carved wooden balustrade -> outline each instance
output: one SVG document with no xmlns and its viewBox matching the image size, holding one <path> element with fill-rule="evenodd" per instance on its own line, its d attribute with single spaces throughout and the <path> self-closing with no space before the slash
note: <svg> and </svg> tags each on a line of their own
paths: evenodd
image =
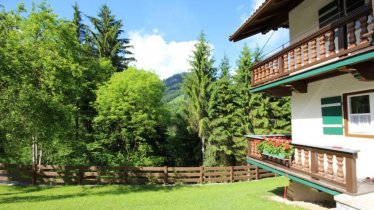
<svg viewBox="0 0 374 210">
<path fill-rule="evenodd" d="M 328 187 L 338 189 L 343 192 L 353 193 L 357 193 L 357 187 L 356 166 L 357 152 L 358 151 L 335 147 L 323 147 L 310 145 L 306 145 L 291 143 L 294 147 L 294 154 L 292 158 L 292 163 L 289 168 L 283 165 L 278 161 L 273 161 L 264 158 L 257 149 L 257 142 L 266 138 L 267 137 L 253 136 L 248 136 L 248 148 L 247 157 L 270 163 L 277 167 L 288 171 L 291 173 L 299 174 L 302 179 L 306 177 L 311 180 L 315 180 L 323 184 Z"/>
<path fill-rule="evenodd" d="M 374 26 L 371 15 L 371 5 L 369 4 L 360 8 L 348 15 L 322 28 L 318 31 L 307 37 L 293 44 L 263 61 L 256 64 L 251 68 L 252 76 L 251 86 L 256 86 L 282 78 L 296 72 L 304 70 L 315 65 L 341 57 L 358 50 L 362 49 L 371 45 L 372 38 L 370 36 Z"/>
</svg>

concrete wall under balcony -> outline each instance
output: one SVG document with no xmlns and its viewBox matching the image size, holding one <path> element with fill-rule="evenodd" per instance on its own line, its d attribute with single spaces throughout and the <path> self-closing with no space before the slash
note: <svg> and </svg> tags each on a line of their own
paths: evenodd
<svg viewBox="0 0 374 210">
<path fill-rule="evenodd" d="M 292 10 L 289 13 L 289 26 L 290 40 L 291 44 L 298 41 L 314 32 L 318 31 L 319 27 L 319 22 L 318 11 L 324 6 L 333 1 L 334 0 L 305 0 Z"/>
<path fill-rule="evenodd" d="M 359 81 L 350 74 L 346 74 L 330 78 L 309 83 L 307 93 L 297 93 L 293 92 L 291 99 L 292 111 L 292 138 L 294 143 L 305 144 L 310 144 L 324 146 L 339 146 L 347 148 L 360 150 L 357 161 L 357 178 L 374 177 L 374 167 L 372 167 L 374 158 L 374 138 L 365 138 L 347 137 L 344 135 L 324 135 L 323 130 L 321 106 L 321 98 L 337 96 L 342 96 L 343 93 L 372 89 L 374 88 L 374 81 L 366 82 Z"/>
</svg>

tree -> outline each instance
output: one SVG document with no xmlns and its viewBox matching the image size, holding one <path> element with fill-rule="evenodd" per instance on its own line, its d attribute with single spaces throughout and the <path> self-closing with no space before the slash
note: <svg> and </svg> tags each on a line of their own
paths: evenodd
<svg viewBox="0 0 374 210">
<path fill-rule="evenodd" d="M 184 96 L 176 98 L 178 99 L 171 102 L 166 105 L 170 113 L 170 117 L 167 136 L 166 150 L 167 164 L 169 166 L 196 166 L 201 164 L 201 152 L 200 139 L 197 133 L 190 129 L 189 128 L 188 107 Z"/>
<path fill-rule="evenodd" d="M 163 83 L 159 79 L 157 75 L 148 71 L 140 70 L 131 67 L 126 71 L 114 74 L 109 81 L 103 84 L 97 91 L 97 98 L 94 105 L 98 113 L 94 120 L 94 124 L 96 140 L 88 146 L 97 163 L 101 164 L 120 165 L 118 164 L 139 166 L 150 165 L 162 165 L 164 160 L 163 156 L 162 145 L 166 129 L 164 115 L 165 110 L 161 100 L 164 89 Z"/>
<path fill-rule="evenodd" d="M 213 67 L 214 61 L 212 57 L 212 51 L 210 47 L 205 38 L 205 35 L 201 32 L 198 43 L 195 44 L 195 49 L 193 53 L 192 59 L 190 61 L 191 71 L 186 77 L 183 84 L 183 89 L 187 97 L 189 105 L 190 128 L 196 131 L 201 139 L 202 163 L 204 163 L 206 140 L 208 136 L 208 125 L 209 121 L 208 114 L 208 103 L 210 95 L 209 87 L 214 80 L 216 71 Z"/>
<path fill-rule="evenodd" d="M 235 78 L 236 88 L 239 93 L 240 97 L 237 98 L 242 114 L 241 121 L 243 128 L 243 134 L 265 134 L 286 133 L 290 132 L 290 112 L 289 97 L 280 98 L 280 99 L 264 93 L 252 93 L 249 91 L 251 87 L 251 74 L 250 70 L 254 63 L 260 61 L 262 58 L 259 48 L 255 48 L 253 52 L 250 51 L 247 45 L 244 45 L 238 61 L 238 69 Z"/>
<path fill-rule="evenodd" d="M 95 46 L 97 53 L 100 58 L 106 58 L 110 60 L 112 64 L 117 70 L 119 72 L 127 68 L 129 63 L 130 62 L 136 60 L 132 57 L 128 57 L 132 54 L 129 49 L 133 46 L 129 45 L 130 40 L 126 38 L 120 38 L 124 31 L 122 30 L 123 24 L 121 20 L 116 20 L 115 16 L 111 14 L 109 7 L 105 3 L 100 9 L 97 19 L 96 17 L 88 16 L 91 22 L 95 29 L 95 31 L 91 31 L 93 45 Z"/>
<path fill-rule="evenodd" d="M 73 6 L 74 13 L 73 16 L 73 23 L 75 27 L 77 37 L 81 44 L 82 43 L 85 41 L 86 35 L 86 26 L 82 23 L 81 12 L 77 3 L 76 1 L 75 4 Z"/>
<path fill-rule="evenodd" d="M 251 112 L 255 107 L 254 105 L 256 96 L 249 91 L 250 87 L 251 79 L 251 74 L 250 69 L 255 61 L 259 59 L 260 55 L 258 47 L 252 54 L 245 43 L 240 55 L 239 59 L 237 62 L 238 68 L 237 68 L 235 77 L 234 77 L 236 89 L 238 93 L 239 97 L 237 97 L 237 103 L 241 112 L 240 118 L 242 126 L 242 130 L 243 134 L 254 134 L 254 129 L 253 121 L 255 120 L 251 114 Z"/>
<path fill-rule="evenodd" d="M 229 72 L 230 67 L 228 58 L 225 56 L 222 61 L 219 68 L 221 74 L 219 79 L 212 84 L 211 89 L 211 95 L 209 103 L 209 124 L 210 134 L 208 140 L 207 150 L 205 160 L 206 160 L 205 165 L 212 166 L 218 166 L 235 165 L 237 161 L 235 157 L 236 150 L 241 147 L 236 144 L 235 138 L 242 135 L 241 129 L 240 114 L 238 111 L 238 106 L 236 103 L 237 93 L 233 85 L 233 81 Z"/>
<path fill-rule="evenodd" d="M 72 117 L 75 110 L 74 102 L 78 92 L 76 84 L 82 72 L 82 68 L 77 60 L 77 54 L 79 46 L 71 23 L 59 19 L 45 3 L 33 6 L 31 13 L 24 18 L 20 13 L 10 11 L 9 13 L 2 11 L 0 16 L 4 17 L 2 23 L 0 35 L 1 44 L 0 51 L 1 60 L 5 65 L 0 66 L 1 75 L 0 82 L 2 97 L 2 102 L 0 106 L 0 127 L 2 134 L 3 147 L 6 153 L 6 158 L 15 160 L 19 162 L 39 164 L 63 158 L 54 152 L 58 149 L 50 145 L 58 146 L 61 151 L 68 151 L 63 155 L 69 155 L 71 148 L 70 142 L 66 140 L 71 138 Z"/>
</svg>

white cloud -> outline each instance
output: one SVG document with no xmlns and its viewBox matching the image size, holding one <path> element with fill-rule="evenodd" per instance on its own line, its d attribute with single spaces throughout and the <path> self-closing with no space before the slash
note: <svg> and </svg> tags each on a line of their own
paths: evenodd
<svg viewBox="0 0 374 210">
<path fill-rule="evenodd" d="M 266 0 L 256 0 L 252 2 L 252 12 L 258 9 L 265 1 Z"/>
<path fill-rule="evenodd" d="M 141 31 L 133 31 L 129 32 L 129 38 L 131 39 L 131 43 L 134 47 L 132 51 L 136 60 L 132 65 L 143 69 L 152 71 L 159 75 L 162 80 L 173 75 L 179 73 L 187 71 L 190 67 L 188 60 L 194 48 L 194 44 L 198 41 L 194 40 L 189 41 L 181 42 L 172 41 L 167 43 L 158 29 L 154 29 L 151 34 L 147 34 Z"/>
<path fill-rule="evenodd" d="M 251 3 L 250 7 L 249 12 L 245 12 L 241 14 L 240 19 L 243 24 L 258 8 L 266 1 L 264 0 L 253 0 Z M 237 7 L 238 12 L 239 11 L 244 9 L 245 8 L 241 6 L 243 5 L 241 5 Z"/>
</svg>

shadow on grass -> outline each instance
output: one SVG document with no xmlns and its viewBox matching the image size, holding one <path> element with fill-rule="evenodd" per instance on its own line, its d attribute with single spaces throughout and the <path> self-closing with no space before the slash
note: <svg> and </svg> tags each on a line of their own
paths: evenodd
<svg viewBox="0 0 374 210">
<path fill-rule="evenodd" d="M 51 189 L 56 189 L 60 188 L 63 190 L 64 186 L 50 187 L 15 187 L 14 191 L 18 191 L 19 192 L 11 193 L 13 192 L 0 194 L 8 197 L 0 197 L 0 204 L 5 204 L 27 202 L 35 202 L 57 200 L 73 198 L 89 196 L 119 195 L 127 194 L 131 193 L 148 192 L 154 192 L 158 191 L 167 192 L 172 191 L 186 187 L 187 186 L 181 185 L 168 186 L 150 185 L 104 185 L 100 186 L 80 186 L 80 192 L 68 193 L 70 192 L 55 192 L 50 194 L 36 195 L 32 195 L 33 192 L 40 192 Z M 92 190 L 102 188 L 109 188 L 104 191 L 96 192 L 92 191 Z M 56 193 L 58 195 L 52 195 Z"/>
<path fill-rule="evenodd" d="M 21 194 L 30 193 L 40 191 L 44 188 L 43 187 L 39 187 L 21 186 L 10 186 L 6 189 L 11 192 L 1 193 L 0 192 L 0 196 L 14 195 Z"/>
<path fill-rule="evenodd" d="M 280 197 L 284 197 L 284 189 L 285 191 L 284 187 L 278 187 L 273 189 L 269 191 L 267 191 L 275 195 Z"/>
</svg>

